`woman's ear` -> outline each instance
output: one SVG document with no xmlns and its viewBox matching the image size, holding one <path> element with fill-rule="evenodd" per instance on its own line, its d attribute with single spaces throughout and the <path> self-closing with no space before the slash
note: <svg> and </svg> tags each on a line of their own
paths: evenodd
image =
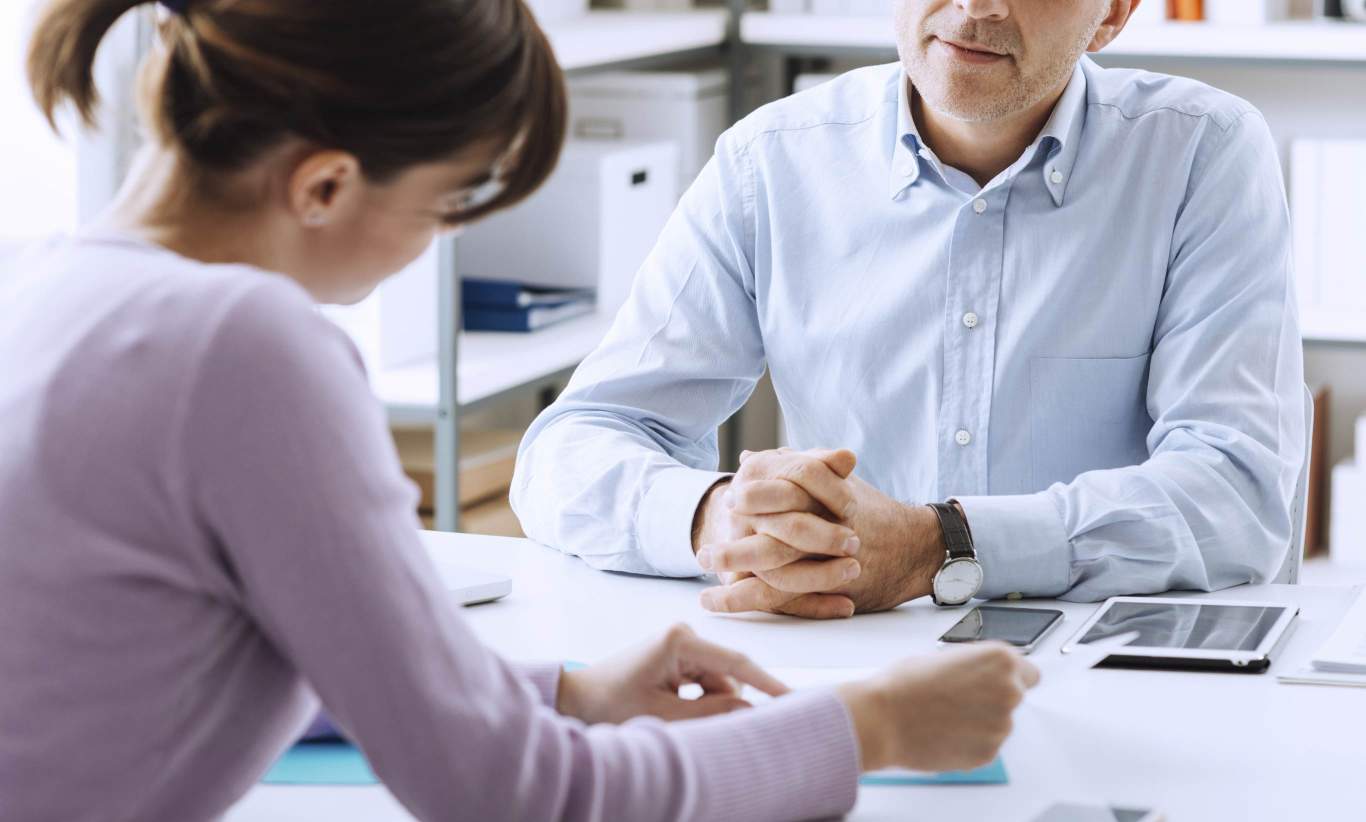
<svg viewBox="0 0 1366 822">
<path fill-rule="evenodd" d="M 339 217 L 360 196 L 363 180 L 359 162 L 354 155 L 339 150 L 324 150 L 310 153 L 297 163 L 289 178 L 288 199 L 291 211 L 305 228 L 316 229 L 337 221 Z"/>
<path fill-rule="evenodd" d="M 1109 7 L 1109 11 L 1087 48 L 1087 52 L 1098 52 L 1111 43 L 1122 31 L 1133 13 L 1144 0 L 1106 0 Z M 1146 0 L 1146 2 L 1162 2 L 1165 0 Z"/>
</svg>

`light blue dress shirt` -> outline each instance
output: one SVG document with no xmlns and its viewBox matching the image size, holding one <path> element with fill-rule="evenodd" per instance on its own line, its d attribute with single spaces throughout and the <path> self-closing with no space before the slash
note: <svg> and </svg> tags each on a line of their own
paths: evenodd
<svg viewBox="0 0 1366 822">
<path fill-rule="evenodd" d="M 681 576 L 701 574 L 690 547 L 696 504 L 719 478 L 716 427 L 742 405 L 767 367 L 771 371 L 793 447 L 851 447 L 861 477 L 895 499 L 912 503 L 958 498 L 967 513 L 985 575 L 983 596 L 1063 596 L 1080 600 L 1179 589 L 1212 590 L 1273 576 L 1291 539 L 1291 499 L 1304 455 L 1302 348 L 1292 293 L 1289 219 L 1276 149 L 1262 116 L 1246 102 L 1193 81 L 1128 70 L 1105 70 L 1084 57 L 1042 132 L 1013 165 L 984 187 L 939 161 L 917 134 L 900 65 L 867 68 L 762 108 L 731 128 L 667 225 L 606 339 L 578 370 L 564 395 L 537 419 L 522 445 L 511 499 L 528 535 L 604 569 Z"/>
</svg>

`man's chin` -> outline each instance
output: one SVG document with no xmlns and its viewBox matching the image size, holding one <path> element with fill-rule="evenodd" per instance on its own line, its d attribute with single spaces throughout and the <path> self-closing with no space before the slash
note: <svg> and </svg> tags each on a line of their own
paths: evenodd
<svg viewBox="0 0 1366 822">
<path fill-rule="evenodd" d="M 918 89 L 925 104 L 939 114 L 964 122 L 987 122 L 1007 116 L 1019 108 L 1013 97 L 1000 94 L 999 86 L 977 83 L 955 83 L 937 93 L 928 94 L 922 89 Z"/>
</svg>

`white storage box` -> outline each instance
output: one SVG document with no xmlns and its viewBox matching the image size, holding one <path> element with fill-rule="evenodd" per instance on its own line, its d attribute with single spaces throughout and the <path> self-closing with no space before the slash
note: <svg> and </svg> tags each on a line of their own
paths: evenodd
<svg viewBox="0 0 1366 822">
<path fill-rule="evenodd" d="M 624 302 L 637 271 L 652 248 L 677 202 L 677 146 L 669 142 L 569 141 L 558 167 L 547 183 L 524 203 L 471 226 L 456 242 L 456 264 L 461 275 L 555 286 L 598 289 L 598 312 L 613 312 Z"/>
<path fill-rule="evenodd" d="M 402 271 L 386 280 L 365 300 L 350 306 L 322 306 L 322 313 L 345 331 L 356 345 L 367 368 L 372 375 L 382 370 L 409 365 L 435 356 L 438 345 L 437 313 L 438 271 L 438 243 L 434 242 L 424 254 Z"/>
<path fill-rule="evenodd" d="M 774 13 L 808 13 L 810 10 L 809 0 L 770 0 L 769 5 L 769 10 Z"/>
<path fill-rule="evenodd" d="M 1167 20 L 1166 0 L 1144 0 L 1137 9 L 1132 13 L 1127 25 L 1134 26 L 1161 24 Z"/>
<path fill-rule="evenodd" d="M 527 0 L 527 4 L 539 24 L 544 25 L 551 24 L 587 14 L 589 7 L 589 0 Z"/>
<path fill-rule="evenodd" d="M 845 0 L 845 7 L 846 13 L 852 16 L 875 17 L 891 17 L 893 0 Z"/>
<path fill-rule="evenodd" d="M 1302 329 L 1306 337 L 1366 341 L 1366 233 L 1361 230 L 1361 218 L 1366 212 L 1366 192 L 1359 181 L 1366 179 L 1366 140 L 1335 140 L 1295 139 L 1291 146 L 1291 173 L 1290 200 L 1294 239 L 1295 268 Z"/>
<path fill-rule="evenodd" d="M 1332 472 L 1331 495 L 1331 517 L 1329 543 L 1331 554 L 1335 561 L 1355 565 L 1366 565 L 1366 468 L 1349 461 L 1345 461 L 1335 466 Z"/>
<path fill-rule="evenodd" d="M 1257 24 L 1286 19 L 1290 16 L 1290 0 L 1204 0 L 1203 5 L 1205 19 L 1211 23 L 1232 24 Z"/>
<path fill-rule="evenodd" d="M 622 139 L 640 141 L 674 140 L 679 144 L 679 180 L 681 188 L 689 185 L 713 154 L 716 140 L 729 125 L 727 72 L 720 68 L 697 71 L 623 71 L 598 73 L 570 80 L 570 133 L 576 138 L 598 140 Z"/>
</svg>

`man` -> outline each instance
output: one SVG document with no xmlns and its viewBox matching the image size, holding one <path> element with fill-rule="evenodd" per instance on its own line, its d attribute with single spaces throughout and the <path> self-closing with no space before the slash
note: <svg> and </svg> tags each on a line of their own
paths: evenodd
<svg viewBox="0 0 1366 822">
<path fill-rule="evenodd" d="M 1080 600 L 1177 589 L 1211 590 L 1272 577 L 1285 557 L 1292 532 L 1290 502 L 1303 456 L 1302 349 L 1291 295 L 1288 216 L 1275 148 L 1261 115 L 1243 101 L 1188 80 L 1098 67 L 1083 54 L 1103 48 L 1121 31 L 1138 0 L 900 0 L 895 17 L 901 65 L 860 70 L 755 112 L 720 138 L 715 158 L 682 200 L 609 336 L 526 436 L 512 498 L 528 535 L 607 569 L 680 576 L 716 571 L 726 584 L 703 592 L 703 605 L 717 611 L 768 610 L 819 618 L 883 609 L 932 592 L 942 605 L 980 597 L 1057 596 Z M 767 365 L 797 450 L 747 454 L 736 477 L 717 474 L 716 427 L 743 403 Z"/>
</svg>

